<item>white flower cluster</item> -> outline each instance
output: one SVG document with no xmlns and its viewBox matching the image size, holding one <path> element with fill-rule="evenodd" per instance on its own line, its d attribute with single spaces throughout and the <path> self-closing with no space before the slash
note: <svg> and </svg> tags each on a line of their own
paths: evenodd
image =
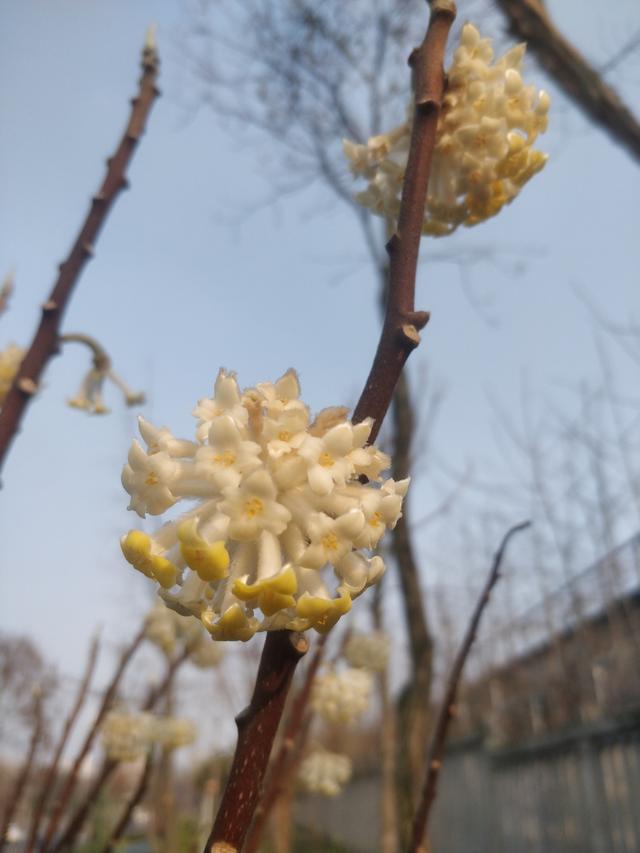
<svg viewBox="0 0 640 853">
<path fill-rule="evenodd" d="M 158 600 L 145 619 L 145 635 L 149 641 L 155 644 L 169 657 L 173 654 L 179 641 L 184 644 L 184 648 L 188 650 L 190 662 L 200 668 L 210 668 L 218 665 L 222 657 L 222 647 L 212 639 L 211 635 L 203 629 L 202 623 L 194 618 L 186 619 L 167 607 L 163 602 Z"/>
<path fill-rule="evenodd" d="M 25 355 L 25 350 L 14 344 L 10 344 L 2 351 L 0 351 L 0 408 L 1 408 L 13 382 L 15 376 Z"/>
<path fill-rule="evenodd" d="M 521 74 L 526 44 L 518 44 L 492 64 L 493 52 L 490 39 L 484 39 L 471 23 L 462 28 L 460 45 L 455 52 L 438 125 L 422 233 L 438 236 L 450 234 L 460 225 L 472 226 L 496 214 L 517 195 L 524 184 L 545 165 L 548 156 L 532 148 L 537 136 L 547 129 L 550 98 L 546 92 L 524 85 Z M 402 185 L 408 156 L 412 117 L 386 134 L 370 138 L 365 146 L 344 140 L 343 147 L 353 173 L 368 180 L 368 188 L 355 197 L 363 206 L 396 222 L 398 217 Z"/>
<path fill-rule="evenodd" d="M 333 669 L 329 669 L 317 677 L 314 683 L 311 699 L 311 708 L 328 723 L 346 723 L 360 716 L 368 707 L 371 695 L 373 683 L 371 674 L 365 670 L 353 668 L 337 672 Z"/>
<path fill-rule="evenodd" d="M 167 428 L 157 429 L 140 417 L 140 430 L 146 449 L 134 440 L 121 480 L 132 498 L 129 507 L 142 515 L 158 515 L 184 499 L 197 502 L 184 515 L 163 525 L 153 536 L 133 530 L 120 541 L 125 558 L 137 569 L 160 585 L 163 600 L 181 615 L 196 615 L 216 640 L 249 639 L 256 631 L 280 629 L 328 631 L 351 606 L 352 600 L 380 578 L 385 568 L 381 557 L 371 555 L 385 530 L 396 525 L 409 481 L 382 480 L 381 474 L 391 460 L 374 446 L 365 446 L 373 424 L 370 420 L 354 425 L 346 419 L 346 408 L 324 409 L 311 423 L 308 407 L 300 400 L 297 374 L 291 369 L 274 383 L 262 383 L 241 393 L 234 374 L 220 370 L 212 399 L 201 400 L 193 413 L 199 419 L 195 442 L 176 439 Z M 332 567 L 336 582 L 334 591 L 328 584 L 326 567 Z"/>
<path fill-rule="evenodd" d="M 145 755 L 154 744 L 159 744 L 168 749 L 178 748 L 191 743 L 195 740 L 196 732 L 194 724 L 189 720 L 165 717 L 159 717 L 147 712 L 134 714 L 121 711 L 112 711 L 106 716 L 102 729 L 102 743 L 108 757 L 116 761 L 131 762 Z"/>
<path fill-rule="evenodd" d="M 390 649 L 389 637 L 383 631 L 376 631 L 366 634 L 352 634 L 345 645 L 344 656 L 347 662 L 353 667 L 364 669 L 373 672 L 381 672 L 385 670 L 388 664 Z"/>
<path fill-rule="evenodd" d="M 337 796 L 344 785 L 350 778 L 352 770 L 352 763 L 348 756 L 330 752 L 323 749 L 316 749 L 307 756 L 301 763 L 299 770 L 298 778 L 307 791 L 314 793 L 318 793 L 331 797 Z"/>
</svg>

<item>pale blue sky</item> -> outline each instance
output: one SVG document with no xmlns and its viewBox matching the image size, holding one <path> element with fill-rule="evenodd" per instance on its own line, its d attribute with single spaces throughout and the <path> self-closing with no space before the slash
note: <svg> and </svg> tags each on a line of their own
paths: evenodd
<svg viewBox="0 0 640 853">
<path fill-rule="evenodd" d="M 277 377 L 292 364 L 300 371 L 304 398 L 314 409 L 353 400 L 365 378 L 378 336 L 374 279 L 366 263 L 355 219 L 338 205 L 311 216 L 320 195 L 315 188 L 246 217 L 241 227 L 224 224 L 265 194 L 264 165 L 270 143 L 238 146 L 211 113 L 188 114 L 184 108 L 188 87 L 173 36 L 182 14 L 179 2 L 71 0 L 0 1 L 0 273 L 16 268 L 16 293 L 9 313 L 0 319 L 0 344 L 28 342 L 60 261 L 67 252 L 122 129 L 137 81 L 140 49 L 147 23 L 157 21 L 163 97 L 157 102 L 130 171 L 131 189 L 118 199 L 73 298 L 63 329 L 94 334 L 107 348 L 119 373 L 149 396 L 144 415 L 189 438 L 195 401 L 208 393 L 220 365 L 237 370 L 242 386 Z M 426 363 L 447 394 L 436 438 L 437 451 L 460 470 L 470 458 L 488 480 L 500 455 L 490 394 L 517 413 L 526 376 L 534 401 L 598 372 L 591 323 L 574 290 L 579 288 L 616 320 L 638 311 L 640 167 L 601 132 L 593 129 L 553 90 L 552 128 L 540 145 L 552 155 L 547 168 L 499 218 L 445 242 L 424 244 L 416 304 L 433 314 L 410 368 L 417 384 Z M 84 351 L 71 345 L 49 366 L 43 391 L 30 408 L 6 464 L 0 496 L 0 624 L 5 630 L 30 633 L 67 673 L 80 671 L 90 632 L 99 623 L 112 643 L 134 632 L 134 619 L 146 606 L 148 585 L 121 560 L 118 537 L 136 523 L 118 479 L 136 423 L 110 388 L 111 417 L 90 418 L 65 406 L 88 364 Z M 548 4 L 591 56 L 605 60 L 619 34 L 615 21 L 604 28 L 580 0 Z M 491 325 L 464 295 L 456 265 L 429 262 L 429 254 L 473 249 L 491 248 L 496 257 L 470 269 L 468 286 L 478 298 L 490 297 Z M 433 498 L 430 485 L 419 481 L 413 498 L 415 514 L 427 512 Z M 637 28 L 640 16 L 633 2 L 619 3 L 619 28 Z M 620 73 L 629 102 L 639 105 L 640 80 Z M 633 389 L 631 365 L 619 359 L 619 385 Z M 424 584 L 438 583 L 437 566 Z"/>
</svg>

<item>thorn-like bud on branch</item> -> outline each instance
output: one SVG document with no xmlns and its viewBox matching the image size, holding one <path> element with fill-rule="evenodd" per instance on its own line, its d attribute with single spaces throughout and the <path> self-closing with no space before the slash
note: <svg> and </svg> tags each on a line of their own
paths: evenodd
<svg viewBox="0 0 640 853">
<path fill-rule="evenodd" d="M 31 378 L 27 377 L 23 377 L 18 380 L 17 385 L 18 389 L 23 393 L 29 396 L 34 396 L 37 392 L 38 388 L 35 382 Z"/>
<path fill-rule="evenodd" d="M 159 63 L 159 58 L 157 49 L 156 34 L 156 28 L 155 24 L 151 24 L 148 28 L 145 37 L 142 59 L 142 66 L 145 71 L 152 71 L 156 69 Z"/>
</svg>

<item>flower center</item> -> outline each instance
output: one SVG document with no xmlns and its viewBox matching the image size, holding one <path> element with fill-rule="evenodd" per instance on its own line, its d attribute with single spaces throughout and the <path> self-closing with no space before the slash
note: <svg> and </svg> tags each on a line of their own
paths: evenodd
<svg viewBox="0 0 640 853">
<path fill-rule="evenodd" d="M 245 513 L 250 519 L 263 514 L 264 508 L 263 502 L 259 498 L 253 497 L 246 501 L 244 507 Z"/>
<path fill-rule="evenodd" d="M 319 465 L 325 468 L 328 468 L 334 465 L 334 459 L 328 452 L 324 452 L 319 456 L 318 461 Z"/>
<path fill-rule="evenodd" d="M 236 455 L 231 451 L 227 450 L 222 453 L 214 455 L 214 462 L 221 465 L 225 467 L 230 467 L 235 464 L 236 460 Z"/>
<path fill-rule="evenodd" d="M 287 442 L 289 441 L 291 437 L 291 433 L 289 431 L 283 430 L 278 435 L 279 440 L 284 441 L 282 442 Z"/>
<path fill-rule="evenodd" d="M 381 524 L 382 517 L 380 512 L 375 512 L 372 516 L 368 521 L 368 523 L 371 527 L 376 528 Z"/>
<path fill-rule="evenodd" d="M 152 471 L 148 475 L 145 480 L 145 485 L 150 486 L 154 486 L 159 483 L 159 479 L 156 473 Z"/>
<path fill-rule="evenodd" d="M 338 548 L 338 540 L 335 534 L 332 532 L 327 534 L 323 537 L 321 541 L 324 548 L 328 551 L 336 551 Z"/>
</svg>

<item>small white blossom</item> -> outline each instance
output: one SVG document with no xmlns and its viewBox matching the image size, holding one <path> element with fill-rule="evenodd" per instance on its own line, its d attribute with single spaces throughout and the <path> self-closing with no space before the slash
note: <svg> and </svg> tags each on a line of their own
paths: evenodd
<svg viewBox="0 0 640 853">
<path fill-rule="evenodd" d="M 323 749 L 316 749 L 307 756 L 301 763 L 298 775 L 299 780 L 307 791 L 314 793 L 318 793 L 331 797 L 337 796 L 351 776 L 352 764 L 348 756 L 330 752 Z"/>
<path fill-rule="evenodd" d="M 141 418 L 140 432 L 148 448 L 134 441 L 121 479 L 131 497 L 130 508 L 141 514 L 158 515 L 183 500 L 193 504 L 185 514 L 163 525 L 153 536 L 134 530 L 121 539 L 124 557 L 137 569 L 160 585 L 164 602 L 182 616 L 195 616 L 217 640 L 249 639 L 256 631 L 282 629 L 327 631 L 350 609 L 352 600 L 380 578 L 385 568 L 381 557 L 370 554 L 385 530 L 396 526 L 409 481 L 382 480 L 380 472 L 391 464 L 389 458 L 375 447 L 365 446 L 372 428 L 370 419 L 355 425 L 347 421 L 345 408 L 326 409 L 311 423 L 307 407 L 301 400 L 297 374 L 291 369 L 274 383 L 262 383 L 241 393 L 234 374 L 221 370 L 216 381 L 213 400 L 200 400 L 194 413 L 198 420 L 195 443 L 176 439 L 167 428 L 157 429 Z M 331 585 L 329 567 L 336 582 Z"/>
<path fill-rule="evenodd" d="M 349 637 L 344 650 L 344 658 L 352 667 L 364 669 L 373 672 L 381 672 L 385 670 L 389 661 L 390 647 L 389 637 L 384 632 L 376 631 L 366 634 L 354 634 Z"/>
<path fill-rule="evenodd" d="M 311 701 L 311 706 L 327 723 L 345 723 L 357 718 L 367 709 L 371 695 L 373 683 L 371 674 L 365 670 L 353 668 L 335 672 L 331 668 L 316 678 L 313 687 Z"/>
<path fill-rule="evenodd" d="M 472 226 L 496 214 L 517 195 L 524 184 L 546 164 L 547 156 L 532 147 L 538 135 L 547 129 L 550 99 L 547 93 L 525 85 L 522 79 L 522 66 L 526 44 L 516 45 L 494 63 L 490 39 L 484 39 L 471 23 L 462 28 L 460 44 L 448 73 L 448 82 L 439 119 L 422 232 L 435 236 L 448 235 L 460 225 Z M 365 146 L 344 140 L 343 149 L 354 174 L 368 180 L 368 187 L 355 197 L 363 206 L 396 222 L 399 211 L 401 192 L 408 155 L 412 120 L 411 115 L 407 121 L 386 134 L 370 138 Z"/>
</svg>

